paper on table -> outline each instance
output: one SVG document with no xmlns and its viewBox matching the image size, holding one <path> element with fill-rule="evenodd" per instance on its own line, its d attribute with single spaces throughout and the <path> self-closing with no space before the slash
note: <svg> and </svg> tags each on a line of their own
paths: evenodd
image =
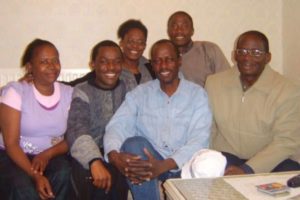
<svg viewBox="0 0 300 200">
<path fill-rule="evenodd" d="M 283 183 L 281 184 L 286 184 L 287 180 L 297 174 L 281 174 L 276 175 L 276 174 L 272 175 L 268 174 L 269 175 L 259 175 L 244 177 L 224 177 L 224 181 L 231 185 L 233 187 L 247 198 L 251 200 L 274 200 L 274 197 L 267 194 L 265 194 L 257 190 L 256 185 L 264 184 L 274 182 Z M 282 197 L 276 197 L 276 200 L 286 200 L 299 194 L 300 194 L 300 188 L 291 188 L 290 193 L 289 195 Z"/>
</svg>

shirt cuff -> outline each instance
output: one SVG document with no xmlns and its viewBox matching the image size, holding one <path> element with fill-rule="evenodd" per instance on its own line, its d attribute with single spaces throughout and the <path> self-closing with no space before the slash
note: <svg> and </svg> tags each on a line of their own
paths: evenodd
<svg viewBox="0 0 300 200">
<path fill-rule="evenodd" d="M 98 157 L 99 158 L 94 158 L 90 161 L 88 162 L 89 166 L 89 170 L 90 169 L 93 162 L 97 160 L 103 161 L 102 160 L 102 159 Z"/>
<path fill-rule="evenodd" d="M 77 138 L 73 144 L 70 149 L 71 156 L 77 160 L 85 169 L 89 169 L 89 163 L 92 159 L 97 158 L 101 158 L 102 156 L 101 152 L 100 152 L 99 148 L 90 135 L 83 135 L 78 138 Z"/>
<path fill-rule="evenodd" d="M 255 173 L 253 169 L 248 165 L 246 163 L 240 166 L 240 168 L 247 174 L 254 174 Z"/>
</svg>

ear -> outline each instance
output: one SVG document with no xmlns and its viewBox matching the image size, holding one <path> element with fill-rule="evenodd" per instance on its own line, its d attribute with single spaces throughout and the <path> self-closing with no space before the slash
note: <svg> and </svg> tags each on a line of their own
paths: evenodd
<svg viewBox="0 0 300 200">
<path fill-rule="evenodd" d="M 232 50 L 231 53 L 231 61 L 234 63 L 236 63 L 236 55 L 235 50 Z"/>
<path fill-rule="evenodd" d="M 28 63 L 26 63 L 24 67 L 25 67 L 25 71 L 28 73 L 32 73 L 33 69 L 32 70 L 32 66 L 29 61 Z"/>
<path fill-rule="evenodd" d="M 95 63 L 92 61 L 90 61 L 89 65 L 91 69 L 93 69 L 94 71 L 95 67 Z"/>
<path fill-rule="evenodd" d="M 124 42 L 122 38 L 119 43 L 120 48 L 123 50 L 124 44 Z"/>
<path fill-rule="evenodd" d="M 170 30 L 168 26 L 167 30 L 167 34 L 170 39 L 171 37 Z"/>
<path fill-rule="evenodd" d="M 237 57 L 236 52 L 237 51 L 233 50 L 232 55 L 233 60 L 236 62 L 237 61 Z"/>
<path fill-rule="evenodd" d="M 191 37 L 194 35 L 194 28 L 192 28 Z"/>
<path fill-rule="evenodd" d="M 265 64 L 267 64 L 271 61 L 271 57 L 272 57 L 270 52 L 266 54 Z"/>
</svg>

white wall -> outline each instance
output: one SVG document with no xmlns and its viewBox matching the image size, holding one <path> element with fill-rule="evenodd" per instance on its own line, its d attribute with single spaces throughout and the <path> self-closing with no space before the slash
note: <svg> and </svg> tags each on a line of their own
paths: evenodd
<svg viewBox="0 0 300 200">
<path fill-rule="evenodd" d="M 271 64 L 277 71 L 283 72 L 282 63 L 283 59 L 282 46 L 282 4 L 283 0 L 185 0 L 87 0 L 83 1 L 75 0 L 28 0 L 24 1 L 18 0 L 0 0 L 0 25 L 1 29 L 0 34 L 0 56 L 1 64 L 0 68 L 13 68 L 18 69 L 21 56 L 26 45 L 35 38 L 42 38 L 52 41 L 59 49 L 61 56 L 61 61 L 64 68 L 86 68 L 88 63 L 91 48 L 98 42 L 105 39 L 111 39 L 117 41 L 116 32 L 119 25 L 124 21 L 130 18 L 141 19 L 148 28 L 149 32 L 148 45 L 144 55 L 148 57 L 148 50 L 152 43 L 159 39 L 167 37 L 166 30 L 166 23 L 170 14 L 178 10 L 184 10 L 191 14 L 194 20 L 195 30 L 194 40 L 208 40 L 217 43 L 223 50 L 228 60 L 231 60 L 231 53 L 234 41 L 239 34 L 250 29 L 256 29 L 262 31 L 268 36 L 273 57 Z M 290 16 L 285 15 L 287 22 Z M 299 1 L 295 6 L 299 7 Z"/>
<path fill-rule="evenodd" d="M 288 77 L 299 82 L 300 82 L 300 44 L 299 40 L 300 34 L 300 14 L 299 10 L 300 6 L 300 1 L 298 0 L 289 0 L 287 1 L 283 1 L 283 64 L 284 74 Z"/>
</svg>

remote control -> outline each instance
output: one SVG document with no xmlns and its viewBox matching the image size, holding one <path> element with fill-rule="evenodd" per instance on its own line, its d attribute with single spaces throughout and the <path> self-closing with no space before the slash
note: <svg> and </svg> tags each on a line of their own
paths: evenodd
<svg viewBox="0 0 300 200">
<path fill-rule="evenodd" d="M 294 187 L 292 188 L 299 187 L 300 185 L 300 174 L 295 176 L 294 176 L 289 179 L 288 178 L 287 185 L 290 187 Z"/>
</svg>

